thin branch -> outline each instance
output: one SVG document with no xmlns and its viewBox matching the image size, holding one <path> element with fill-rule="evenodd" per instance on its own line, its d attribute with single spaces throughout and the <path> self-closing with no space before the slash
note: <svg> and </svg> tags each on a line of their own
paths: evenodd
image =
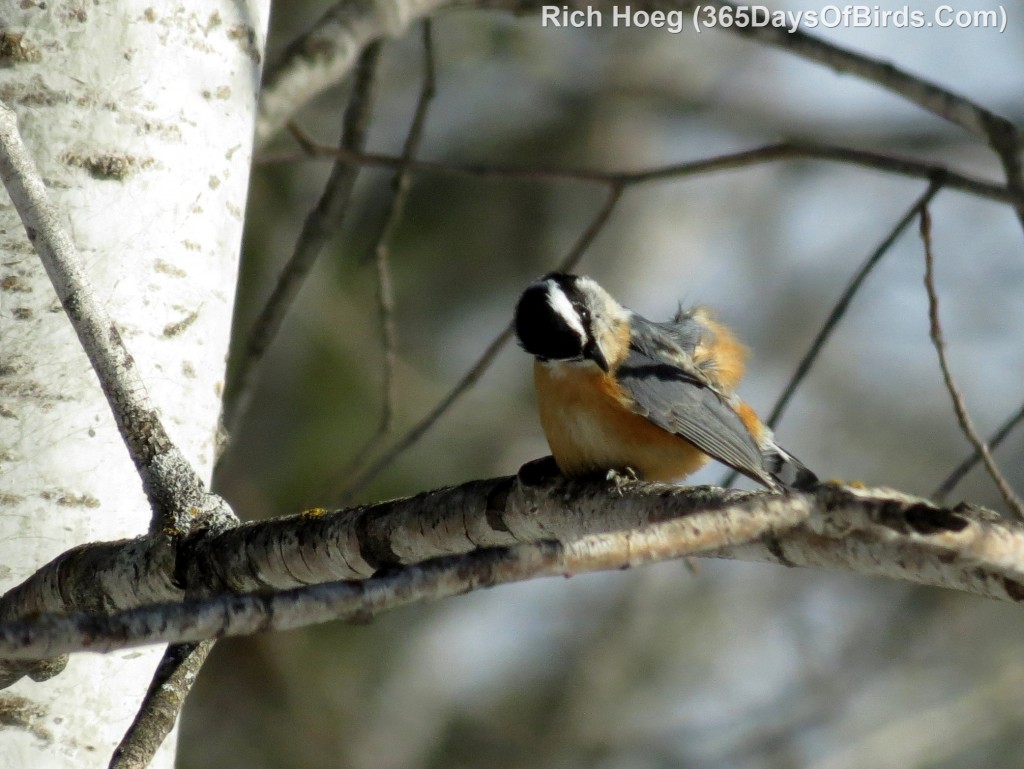
<svg viewBox="0 0 1024 769">
<path fill-rule="evenodd" d="M 394 420 L 396 393 L 395 371 L 397 360 L 397 335 L 394 319 L 394 296 L 389 258 L 389 250 L 382 240 L 374 251 L 377 280 L 377 293 L 382 349 L 382 388 L 383 394 L 381 418 L 376 436 L 377 440 L 391 432 Z"/>
<path fill-rule="evenodd" d="M 320 92 L 341 82 L 355 62 L 360 51 L 373 41 L 401 35 L 411 22 L 428 16 L 452 0 L 412 0 L 408 2 L 381 2 L 377 0 L 343 0 L 332 4 L 314 24 L 288 45 L 280 59 L 268 67 L 261 92 L 256 124 L 256 143 L 262 145 L 287 124 L 300 109 Z"/>
<path fill-rule="evenodd" d="M 347 504 L 398 457 L 422 438 L 481 377 L 487 370 L 512 337 L 513 330 L 510 323 L 493 339 L 470 369 L 435 407 L 399 439 L 380 457 L 361 474 L 350 481 L 340 493 L 339 504 Z M 619 185 L 613 185 L 604 203 L 565 257 L 555 269 L 559 271 L 571 271 L 603 228 L 621 197 L 624 189 Z"/>
<path fill-rule="evenodd" d="M 889 251 L 899 237 L 934 197 L 944 185 L 945 177 L 937 176 L 922 195 L 913 203 L 882 241 L 858 268 L 835 304 L 774 405 L 765 423 L 773 429 L 777 426 L 789 403 L 813 366 L 829 338 L 847 311 L 853 299 L 867 278 L 881 260 Z M 731 486 L 737 478 L 737 472 L 731 471 L 723 478 L 722 485 Z"/>
<path fill-rule="evenodd" d="M 422 86 L 402 152 L 403 165 L 392 179 L 393 193 L 372 253 L 378 280 L 378 300 L 383 352 L 382 388 L 384 393 L 381 421 L 377 431 L 367 446 L 368 450 L 391 431 L 394 422 L 396 349 L 397 345 L 393 312 L 394 302 L 390 263 L 390 246 L 404 213 L 411 185 L 411 174 L 407 164 L 415 158 L 421 144 L 429 106 L 436 93 L 436 74 L 431 22 L 429 17 L 422 22 L 422 32 L 424 67 Z"/>
<path fill-rule="evenodd" d="M 925 275 L 924 280 L 929 302 L 930 336 L 937 353 L 945 384 L 951 398 L 958 421 L 966 437 L 980 455 L 989 473 L 1010 509 L 1020 520 L 1024 520 L 1024 503 L 1015 494 L 993 460 L 988 446 L 982 441 L 975 428 L 967 410 L 963 396 L 953 378 L 947 359 L 943 334 L 939 318 L 938 299 L 934 283 L 934 261 L 932 249 L 930 216 L 926 206 L 920 213 L 920 232 L 924 247 L 925 259 Z"/>
<path fill-rule="evenodd" d="M 509 489 L 503 500 L 487 499 L 488 511 L 462 511 L 528 526 L 532 518 L 557 521 L 579 532 L 581 506 L 589 511 L 591 524 L 636 518 L 636 523 L 592 533 L 563 536 L 534 523 L 532 541 L 481 549 L 465 541 L 462 553 L 376 571 L 366 580 L 334 582 L 283 590 L 264 589 L 194 602 L 151 605 L 109 615 L 48 615 L 0 625 L 0 655 L 11 658 L 51 657 L 57 653 L 84 650 L 99 652 L 158 642 L 193 642 L 215 637 L 288 629 L 326 621 L 360 619 L 405 605 L 434 600 L 500 584 L 545 576 L 565 576 L 599 570 L 617 570 L 696 554 L 843 570 L 944 587 L 1011 602 L 1024 602 L 1024 528 L 988 511 L 940 508 L 922 499 L 887 490 L 824 485 L 813 494 L 738 493 L 637 483 L 620 489 L 558 481 L 538 487 Z M 720 496 L 721 504 L 692 503 L 692 496 Z M 500 478 L 490 482 L 492 488 L 506 488 Z"/>
<path fill-rule="evenodd" d="M 981 458 L 980 452 L 975 451 L 961 462 L 935 490 L 930 497 L 940 502 L 944 500 L 962 480 L 976 465 Z M 1021 408 L 1007 419 L 986 441 L 990 451 L 994 451 L 1008 436 L 1018 424 L 1024 423 L 1024 403 Z"/>
<path fill-rule="evenodd" d="M 232 394 L 227 420 L 228 432 L 234 432 L 248 408 L 252 397 L 252 380 L 255 370 L 275 337 L 303 282 L 331 237 L 338 231 L 347 212 L 358 171 L 347 164 L 336 161 L 317 205 L 307 215 L 291 256 L 279 275 L 277 283 L 257 318 L 244 345 L 230 390 Z M 344 112 L 340 143 L 343 148 L 361 150 L 365 143 L 372 108 L 375 74 L 381 51 L 381 44 L 373 44 L 364 51 L 357 68 L 351 97 Z"/>
<path fill-rule="evenodd" d="M 50 201 L 46 189 L 33 160 L 22 142 L 15 113 L 0 102 L 0 175 L 21 218 L 28 236 L 43 263 L 57 294 L 92 365 L 153 509 L 151 531 L 169 529 L 185 533 L 199 523 L 224 525 L 235 519 L 227 504 L 221 498 L 205 493 L 204 484 L 183 454 L 172 444 L 116 326 L 96 297 L 74 242 L 61 223 L 61 217 Z"/>
<path fill-rule="evenodd" d="M 1012 122 L 965 97 L 928 80 L 908 73 L 894 64 L 851 51 L 798 30 L 794 31 L 773 26 L 732 25 L 725 30 L 781 49 L 844 74 L 851 74 L 884 88 L 985 140 L 1001 160 L 1010 194 L 1018 200 L 1024 195 L 1024 169 L 1022 165 L 1020 132 Z M 360 2 L 337 3 L 322 19 L 313 31 L 290 46 L 283 62 L 270 72 L 261 109 L 261 124 L 269 127 L 259 135 L 267 137 L 313 95 L 342 77 L 354 57 L 353 52 L 373 38 L 400 32 L 409 21 L 455 3 L 448 0 L 411 0 L 386 5 L 393 15 L 388 16 L 381 5 L 368 0 L 365 5 Z M 682 10 L 686 15 L 701 10 L 732 5 L 726 0 L 654 0 L 651 7 L 663 10 Z M 482 8 L 510 10 L 519 13 L 540 10 L 544 3 L 533 0 L 478 0 L 467 4 Z M 1024 224 L 1024 208 L 1017 206 L 1017 216 Z M 596 2 L 592 4 L 598 10 L 612 3 Z"/>
<path fill-rule="evenodd" d="M 1013 122 L 965 97 L 924 78 L 912 75 L 890 62 L 880 60 L 843 48 L 800 31 L 794 32 L 770 25 L 762 27 L 732 25 L 727 31 L 775 46 L 804 58 L 827 66 L 840 73 L 848 73 L 892 91 L 903 98 L 985 140 L 1000 159 L 1007 181 L 1007 187 L 1017 196 L 1024 194 L 1024 171 L 1021 164 L 1021 145 L 1020 132 Z M 716 6 L 730 5 L 726 0 L 710 0 Z M 1018 208 L 1018 217 L 1024 225 L 1024 209 Z M 688 9 L 696 6 L 694 2 L 682 2 Z M 708 5 L 708 0 L 700 0 L 701 4 Z"/>
<path fill-rule="evenodd" d="M 988 139 L 991 122 L 1003 119 L 973 101 L 924 78 L 908 73 L 890 62 L 879 60 L 844 48 L 799 30 L 794 31 L 770 25 L 763 27 L 733 25 L 725 31 L 773 46 L 828 67 L 841 74 L 850 74 L 894 92 L 906 100 L 960 127 L 979 138 Z M 700 0 L 701 5 L 727 6 L 732 4 L 727 0 Z M 667 0 L 666 4 L 693 7 L 696 3 L 685 0 Z"/>
<path fill-rule="evenodd" d="M 943 174 L 945 187 L 1024 209 L 1024 192 L 1015 193 L 1005 186 L 953 171 L 941 164 L 908 157 L 875 152 L 835 145 L 800 142 L 782 142 L 699 160 L 634 171 L 603 171 L 589 168 L 525 166 L 509 166 L 493 164 L 471 164 L 420 160 L 406 161 L 401 157 L 383 154 L 351 151 L 322 145 L 296 127 L 289 126 L 300 145 L 300 152 L 266 153 L 256 161 L 260 164 L 287 163 L 310 159 L 329 158 L 361 166 L 391 169 L 407 169 L 418 172 L 485 180 L 510 180 L 544 182 L 574 182 L 629 186 L 653 182 L 672 181 L 703 174 L 744 168 L 760 164 L 792 160 L 817 160 L 841 163 L 929 181 Z"/>
<path fill-rule="evenodd" d="M 944 184 L 944 179 L 937 179 L 932 182 L 927 189 L 911 206 L 881 242 L 860 266 L 840 296 L 807 352 L 801 360 L 783 392 L 773 407 L 766 422 L 772 428 L 776 427 L 795 392 L 813 365 L 827 341 L 848 309 L 853 299 L 869 275 L 889 251 L 899 237 L 941 189 Z"/>
<path fill-rule="evenodd" d="M 296 39 L 288 48 L 281 62 L 269 69 L 261 109 L 262 137 L 268 136 L 317 92 L 340 81 L 354 59 L 354 53 L 372 39 L 399 33 L 411 20 L 434 13 L 445 6 L 459 4 L 520 13 L 540 10 L 544 3 L 533 0 L 478 0 L 458 4 L 449 0 L 412 0 L 387 5 L 391 18 L 379 3 L 348 1 L 333 5 L 310 31 Z M 893 64 L 854 52 L 806 33 L 773 26 L 731 25 L 726 31 L 779 48 L 828 67 L 842 74 L 851 74 L 896 93 L 903 98 L 993 144 L 994 135 L 1014 126 L 1009 121 L 961 95 L 923 78 L 912 75 Z M 651 6 L 661 10 L 682 10 L 690 14 L 697 6 L 708 9 L 730 5 L 726 0 L 656 0 Z M 593 2 L 597 10 L 612 6 L 612 2 Z"/>
<path fill-rule="evenodd" d="M 214 644 L 213 640 L 205 640 L 198 643 L 171 644 L 165 651 L 136 717 L 114 752 L 108 769 L 146 769 L 160 746 L 173 728 L 185 700 L 199 672 Z"/>
<path fill-rule="evenodd" d="M 436 92 L 436 80 L 431 22 L 427 17 L 422 25 L 424 69 L 422 86 L 410 128 L 403 147 L 402 157 L 406 164 L 395 175 L 392 182 L 393 194 L 373 251 L 373 256 L 378 278 L 378 299 L 383 348 L 383 383 L 384 399 L 379 434 L 383 436 L 390 432 L 394 420 L 395 388 L 394 375 L 396 360 L 396 334 L 393 313 L 394 301 L 389 257 L 390 245 L 404 213 L 411 185 L 411 174 L 407 165 L 418 153 L 422 140 L 426 119 L 430 104 Z"/>
</svg>

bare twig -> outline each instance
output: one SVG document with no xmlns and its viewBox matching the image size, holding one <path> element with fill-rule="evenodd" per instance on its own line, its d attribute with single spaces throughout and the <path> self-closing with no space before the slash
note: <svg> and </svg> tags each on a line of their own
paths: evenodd
<svg viewBox="0 0 1024 769">
<path fill-rule="evenodd" d="M 1020 520 L 1024 520 L 1024 504 L 1015 494 L 993 460 L 989 448 L 979 436 L 968 413 L 963 396 L 953 378 L 947 359 L 943 335 L 938 313 L 938 299 L 934 283 L 934 260 L 932 250 L 930 216 L 926 206 L 920 211 L 920 233 L 924 245 L 925 259 L 925 275 L 924 280 L 929 302 L 930 336 L 937 353 L 945 384 L 951 398 L 958 421 L 966 437 L 980 455 L 989 473 L 1010 509 Z"/>
<path fill-rule="evenodd" d="M 171 644 L 165 651 L 144 699 L 135 718 L 114 753 L 109 764 L 109 769 L 144 769 L 148 767 L 155 753 L 173 728 L 185 700 L 201 668 L 214 644 L 213 640 L 205 640 L 198 643 Z"/>
<path fill-rule="evenodd" d="M 247 409 L 252 396 L 252 377 L 265 352 L 276 335 L 304 280 L 328 241 L 338 230 L 346 213 L 358 172 L 348 164 L 336 162 L 317 205 L 307 216 L 291 256 L 279 275 L 277 283 L 253 325 L 241 354 L 230 390 L 232 394 L 227 420 L 229 433 L 234 431 Z M 372 107 L 374 78 L 382 46 L 378 43 L 369 46 L 361 56 L 348 106 L 344 112 L 340 145 L 347 149 L 361 150 L 365 143 Z"/>
<path fill-rule="evenodd" d="M 574 182 L 629 186 L 651 182 L 672 181 L 701 174 L 738 169 L 764 163 L 792 160 L 817 160 L 842 163 L 927 180 L 943 174 L 945 186 L 968 194 L 1009 204 L 1024 210 L 1024 193 L 1015 193 L 1004 186 L 950 170 L 941 164 L 918 159 L 834 145 L 799 142 L 783 142 L 699 160 L 634 171 L 608 171 L 569 167 L 509 166 L 490 164 L 469 164 L 421 160 L 406 161 L 401 157 L 375 153 L 357 152 L 322 145 L 296 127 L 290 126 L 293 135 L 300 144 L 300 152 L 291 151 L 264 155 L 256 162 L 268 164 L 323 158 L 330 158 L 368 167 L 398 169 L 485 180 L 510 180 L 545 182 Z"/>
<path fill-rule="evenodd" d="M 337 504 L 346 505 L 375 478 L 402 454 L 420 440 L 482 376 L 510 339 L 512 334 L 512 326 L 507 326 L 488 344 L 475 363 L 436 406 L 400 438 L 380 457 L 361 474 L 347 482 L 345 486 L 338 494 Z"/>
<path fill-rule="evenodd" d="M 829 338 L 847 311 L 851 302 L 869 275 L 904 231 L 944 185 L 944 177 L 937 177 L 926 190 L 909 208 L 882 241 L 859 267 L 837 301 L 770 412 L 766 422 L 773 429 L 777 426 L 791 399 L 813 366 Z M 738 474 L 732 470 L 724 478 L 721 484 L 728 486 L 735 482 Z"/>
<path fill-rule="evenodd" d="M 510 323 L 491 342 L 470 369 L 435 407 L 400 438 L 364 472 L 349 482 L 340 493 L 339 504 L 346 504 L 351 500 L 399 456 L 411 447 L 443 417 L 462 395 L 478 381 L 514 334 Z M 560 271 L 571 271 L 604 226 L 622 195 L 623 189 L 621 185 L 613 185 L 604 203 L 565 257 L 555 268 Z"/>
<path fill-rule="evenodd" d="M 408 165 L 413 161 L 421 143 L 429 106 L 436 92 L 436 75 L 431 20 L 426 18 L 422 25 L 424 68 L 422 84 L 412 121 L 403 148 L 402 156 L 403 164 L 392 179 L 392 196 L 370 256 L 373 260 L 377 274 L 378 306 L 382 341 L 382 388 L 383 394 L 381 418 L 376 429 L 354 455 L 351 462 L 340 471 L 329 487 L 330 491 L 320 497 L 334 498 L 346 480 L 353 477 L 366 467 L 380 443 L 393 430 L 397 389 L 395 378 L 397 338 L 393 315 L 394 300 L 390 264 L 390 244 L 403 215 L 411 186 L 411 175 Z M 301 146 L 308 148 L 314 146 L 297 125 L 289 123 L 289 129 Z"/>
<path fill-rule="evenodd" d="M 411 186 L 411 174 L 407 165 L 417 154 L 421 143 L 429 106 L 436 92 L 436 79 L 431 24 L 429 17 L 422 24 L 424 66 L 423 81 L 411 125 L 404 144 L 402 158 L 405 163 L 392 180 L 393 193 L 372 253 L 378 280 L 378 299 L 383 351 L 383 388 L 384 396 L 381 420 L 378 430 L 369 446 L 392 430 L 396 395 L 394 378 L 396 349 L 396 334 L 393 316 L 394 303 L 390 264 L 390 245 L 404 212 Z"/>
<path fill-rule="evenodd" d="M 794 393 L 808 373 L 828 339 L 848 309 L 851 302 L 869 275 L 909 225 L 940 190 L 944 183 L 943 178 L 932 182 L 927 189 L 911 206 L 881 242 L 860 266 L 844 290 L 798 366 L 783 392 L 773 407 L 766 423 L 773 428 L 777 425 Z"/>
<path fill-rule="evenodd" d="M 412 21 L 427 17 L 451 0 L 414 0 L 408 3 L 373 0 L 343 0 L 333 3 L 313 25 L 289 44 L 280 59 L 268 67 L 261 92 L 256 125 L 256 144 L 263 144 L 291 119 L 298 110 L 320 92 L 342 81 L 361 50 L 372 41 L 400 35 Z"/>
<path fill-rule="evenodd" d="M 962 480 L 976 465 L 981 458 L 980 452 L 975 451 L 961 462 L 935 490 L 930 497 L 940 502 L 945 499 Z M 1024 404 L 1012 415 L 985 441 L 991 452 L 995 450 L 1013 430 L 1016 426 L 1024 421 Z"/>
<path fill-rule="evenodd" d="M 395 377 L 397 338 L 393 315 L 394 302 L 390 263 L 390 243 L 404 212 L 411 184 L 409 165 L 414 159 L 421 143 L 429 106 L 436 92 L 436 74 L 431 22 L 428 17 L 422 24 L 424 68 L 421 90 L 401 155 L 403 163 L 392 180 L 393 194 L 371 253 L 377 273 L 378 304 L 383 350 L 382 384 L 383 397 L 381 418 L 375 431 L 356 452 L 351 462 L 339 472 L 326 496 L 331 499 L 338 494 L 339 487 L 366 467 L 378 445 L 393 430 L 395 407 L 397 397 Z M 315 147 L 297 125 L 291 123 L 288 128 L 302 147 L 308 148 Z"/>
<path fill-rule="evenodd" d="M 1017 197 L 1024 193 L 1024 171 L 1021 164 L 1021 143 L 1019 130 L 1011 121 L 965 97 L 928 80 L 908 73 L 890 62 L 880 60 L 843 48 L 800 31 L 793 32 L 770 25 L 763 27 L 732 25 L 730 32 L 766 43 L 829 67 L 840 73 L 848 73 L 892 91 L 905 99 L 985 140 L 1000 159 L 1006 177 L 1008 189 Z M 1018 217 L 1024 225 L 1024 209 L 1017 207 Z M 720 6 L 728 4 L 727 0 L 712 0 L 713 4 Z M 682 5 L 693 7 L 696 3 L 684 1 Z M 679 0 L 667 0 L 668 4 L 675 4 Z"/>
<path fill-rule="evenodd" d="M 799 30 L 792 32 L 787 29 L 771 26 L 761 27 L 733 25 L 728 32 L 768 44 L 826 66 L 842 74 L 851 74 L 898 94 L 903 98 L 983 139 L 988 139 L 989 123 L 1000 118 L 983 107 L 962 96 L 924 78 L 910 74 L 890 62 L 878 60 L 842 47 Z M 701 4 L 721 6 L 729 5 L 728 0 L 700 0 Z M 680 4 L 691 6 L 697 3 L 685 1 Z M 673 0 L 667 0 L 668 4 L 673 4 Z"/>
<path fill-rule="evenodd" d="M 388 249 L 382 241 L 375 250 L 375 265 L 377 276 L 377 294 L 382 346 L 382 386 L 383 394 L 381 418 L 376 436 L 381 437 L 389 433 L 393 426 L 396 396 L 395 372 L 396 364 L 397 336 L 394 320 L 394 296 Z"/>
<path fill-rule="evenodd" d="M 794 32 L 771 25 L 757 26 L 733 24 L 727 31 L 776 47 L 844 74 L 851 74 L 884 88 L 985 140 L 1000 159 L 1011 195 L 1018 200 L 1024 195 L 1024 172 L 1022 168 L 1020 131 L 1012 122 L 965 97 L 926 79 L 912 75 L 893 64 L 846 49 L 798 30 Z M 393 19 L 383 15 L 376 3 L 339 3 L 331 9 L 308 35 L 290 46 L 283 63 L 269 73 L 260 124 L 268 127 L 261 135 L 270 135 L 296 109 L 318 91 L 339 79 L 351 63 L 354 51 L 371 39 L 399 31 L 412 19 L 433 13 L 449 3 L 444 0 L 409 0 L 387 6 L 393 10 Z M 654 0 L 652 7 L 664 10 L 682 10 L 686 13 L 730 5 L 729 0 Z M 539 10 L 543 4 L 534 0 L 477 0 L 472 4 L 482 7 L 526 12 Z M 1017 216 L 1024 224 L 1024 208 L 1017 206 Z M 594 2 L 594 6 L 601 9 L 607 2 Z"/>
<path fill-rule="evenodd" d="M 354 59 L 354 52 L 370 40 L 398 32 L 412 19 L 431 14 L 451 3 L 446 0 L 412 0 L 387 5 L 393 15 L 389 19 L 377 3 L 348 1 L 334 5 L 312 29 L 289 46 L 281 62 L 269 70 L 261 110 L 261 124 L 268 127 L 259 134 L 266 136 L 289 119 L 296 109 L 318 91 L 339 81 Z M 923 78 L 911 75 L 894 64 L 857 53 L 800 31 L 793 32 L 773 26 L 732 25 L 727 31 L 779 48 L 842 73 L 851 74 L 898 94 L 903 98 L 987 141 L 1004 158 L 1008 179 L 1020 175 L 1011 168 L 1018 161 L 1013 151 L 1018 149 L 1016 127 L 1009 121 L 961 95 Z M 524 12 L 539 10 L 543 3 L 532 0 L 476 0 L 467 5 Z M 692 12 L 698 4 L 695 0 L 656 0 L 651 5 L 659 9 Z M 727 0 L 701 0 L 700 5 L 706 8 L 728 5 Z M 600 9 L 612 3 L 594 1 L 593 6 Z"/>
</svg>

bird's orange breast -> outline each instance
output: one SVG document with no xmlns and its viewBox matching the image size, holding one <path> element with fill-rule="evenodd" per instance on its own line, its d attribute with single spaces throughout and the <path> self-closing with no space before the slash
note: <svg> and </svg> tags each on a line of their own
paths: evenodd
<svg viewBox="0 0 1024 769">
<path fill-rule="evenodd" d="M 534 370 L 540 420 L 551 451 L 562 472 L 570 477 L 615 469 L 621 471 L 629 467 L 647 481 L 677 481 L 697 470 L 708 460 L 708 456 L 683 439 L 664 430 L 631 411 L 628 397 L 611 377 L 593 365 L 535 362 Z"/>
</svg>

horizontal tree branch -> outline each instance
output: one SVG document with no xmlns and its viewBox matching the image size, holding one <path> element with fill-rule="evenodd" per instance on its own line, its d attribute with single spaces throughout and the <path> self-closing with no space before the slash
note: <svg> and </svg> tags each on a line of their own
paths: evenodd
<svg viewBox="0 0 1024 769">
<path fill-rule="evenodd" d="M 610 170 L 606 171 L 589 168 L 524 166 L 447 162 L 413 159 L 408 161 L 401 157 L 377 153 L 351 151 L 321 144 L 299 133 L 302 150 L 267 153 L 257 159 L 258 163 L 296 162 L 304 159 L 328 158 L 363 166 L 489 180 L 510 180 L 544 182 L 581 182 L 626 187 L 648 183 L 677 180 L 693 176 L 748 167 L 764 163 L 792 160 L 815 160 L 840 163 L 909 177 L 941 182 L 943 186 L 976 196 L 1010 204 L 1024 211 L 1024 194 L 1015 192 L 1004 185 L 951 170 L 942 164 L 920 159 L 835 145 L 804 142 L 783 142 L 691 161 L 632 171 Z"/>
<path fill-rule="evenodd" d="M 75 650 L 103 651 L 154 642 L 184 642 L 298 626 L 338 619 L 358 619 L 407 604 L 437 599 L 493 585 L 540 577 L 624 568 L 697 554 L 851 571 L 940 586 L 1002 600 L 1024 601 L 1024 527 L 988 511 L 961 505 L 951 510 L 895 491 L 826 485 L 811 494 L 777 494 L 634 482 L 572 481 L 528 468 L 518 476 L 476 481 L 407 498 L 328 514 L 317 511 L 187 538 L 177 556 L 177 570 L 163 603 L 142 600 L 123 611 L 83 613 L 80 607 L 0 626 L 0 656 L 11 659 L 47 657 Z M 180 602 L 182 588 L 190 591 L 201 582 L 218 596 L 199 602 Z M 85 547 L 139 549 L 139 541 Z M 32 579 L 48 579 L 48 566 Z"/>
<path fill-rule="evenodd" d="M 776 47 L 844 74 L 851 74 L 888 90 L 985 141 L 1000 160 L 1010 190 L 1016 195 L 1024 194 L 1024 171 L 1021 160 L 1021 133 L 1013 122 L 970 99 L 925 78 L 909 73 L 893 63 L 855 52 L 800 31 L 793 32 L 774 26 L 757 27 L 733 25 L 727 31 Z M 733 4 L 726 0 L 656 0 L 656 4 L 677 5 L 689 11 L 698 6 L 716 5 L 720 7 Z M 1024 224 L 1024 209 L 1017 208 L 1018 219 Z"/>
<path fill-rule="evenodd" d="M 401 34 L 411 22 L 447 7 L 467 7 L 535 14 L 545 3 L 539 0 L 347 0 L 335 4 L 308 30 L 290 44 L 278 62 L 268 69 L 261 101 L 258 134 L 261 142 L 275 133 L 316 94 L 340 81 L 352 66 L 360 49 L 374 39 Z M 799 30 L 795 32 L 769 25 L 760 27 L 733 25 L 725 31 L 776 47 L 844 74 L 851 74 L 888 90 L 988 142 L 1002 156 L 1019 147 L 1016 128 L 1009 120 L 961 95 L 927 79 L 912 74 L 891 63 L 844 48 Z M 727 0 L 647 0 L 633 4 L 638 8 L 692 12 L 697 7 L 733 5 Z M 591 0 L 585 4 L 600 10 L 612 6 L 612 2 Z M 574 0 L 569 6 L 580 7 L 584 3 Z"/>
<path fill-rule="evenodd" d="M 411 21 L 449 7 L 470 7 L 526 13 L 538 12 L 545 3 L 541 0 L 349 0 L 335 4 L 309 32 L 294 41 L 278 64 L 270 70 L 261 105 L 257 134 L 261 145 L 315 95 L 341 79 L 349 69 L 359 49 L 374 39 L 400 34 Z M 927 111 L 954 124 L 987 143 L 1000 160 L 1012 198 L 1018 201 L 1024 194 L 1024 169 L 1021 158 L 1021 134 L 1017 126 L 1011 121 L 964 96 L 919 76 L 913 75 L 892 63 L 853 51 L 798 30 L 794 32 L 774 26 L 753 27 L 733 24 L 724 31 L 751 39 L 882 87 Z M 734 5 L 727 0 L 647 0 L 636 3 L 636 8 L 693 13 L 698 9 Z M 601 10 L 612 3 L 590 0 L 585 5 Z M 1024 207 L 1016 204 L 1017 217 L 1024 225 Z M 579 0 L 570 3 L 576 8 L 585 4 Z"/>
<path fill-rule="evenodd" d="M 1012 123 L 967 98 L 923 77 L 911 74 L 892 63 L 850 50 L 807 33 L 774 26 L 732 25 L 724 31 L 772 46 L 825 66 L 841 74 L 850 74 L 886 89 L 927 111 L 956 125 L 979 138 L 989 141 L 993 126 Z M 691 10 L 695 7 L 712 5 L 720 7 L 735 5 L 727 0 L 658 0 L 655 5 Z"/>
</svg>

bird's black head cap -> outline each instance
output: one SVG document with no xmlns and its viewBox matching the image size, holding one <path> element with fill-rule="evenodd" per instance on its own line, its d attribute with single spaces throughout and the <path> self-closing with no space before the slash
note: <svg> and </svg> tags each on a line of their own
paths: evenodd
<svg viewBox="0 0 1024 769">
<path fill-rule="evenodd" d="M 520 344 L 525 351 L 543 360 L 577 360 L 582 357 L 589 340 L 587 326 L 589 315 L 577 285 L 577 277 L 563 273 L 550 273 L 532 284 L 524 292 L 516 305 L 514 328 Z"/>
</svg>

